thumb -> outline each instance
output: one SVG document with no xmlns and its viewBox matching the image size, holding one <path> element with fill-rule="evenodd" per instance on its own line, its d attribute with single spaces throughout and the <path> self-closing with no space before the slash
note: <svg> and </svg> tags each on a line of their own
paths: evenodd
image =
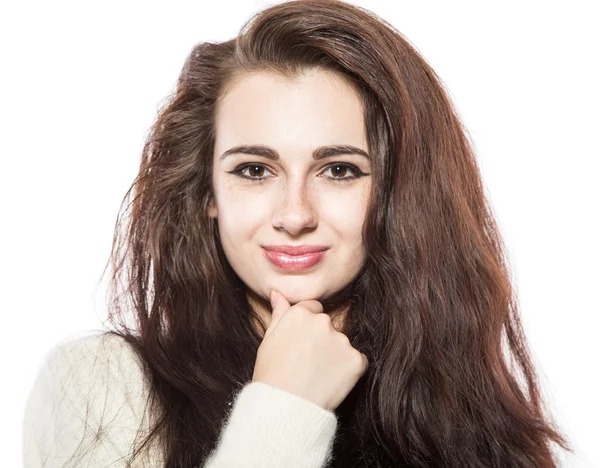
<svg viewBox="0 0 600 468">
<path fill-rule="evenodd" d="M 263 338 L 263 340 L 267 338 L 272 332 L 274 330 L 285 311 L 289 309 L 290 305 L 286 298 L 281 294 L 274 290 L 271 290 L 270 296 L 271 306 L 273 309 L 270 322 Z"/>
</svg>

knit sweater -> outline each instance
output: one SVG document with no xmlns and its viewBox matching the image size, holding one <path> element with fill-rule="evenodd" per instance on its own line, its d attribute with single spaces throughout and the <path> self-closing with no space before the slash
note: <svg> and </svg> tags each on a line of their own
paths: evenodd
<svg viewBox="0 0 600 468">
<path fill-rule="evenodd" d="M 151 426 L 146 404 L 149 392 L 149 384 L 143 372 L 141 360 L 126 341 L 115 335 L 101 333 L 69 340 L 53 347 L 47 354 L 27 399 L 23 428 L 23 452 L 25 468 L 77 466 L 96 467 L 124 467 L 135 443 L 146 435 Z M 297 395 L 261 382 L 249 382 L 237 394 L 220 434 L 218 444 L 201 466 L 207 468 L 261 467 L 324 468 L 331 459 L 333 442 L 337 426 L 337 418 L 335 414 Z M 155 468 L 164 467 L 164 455 L 154 444 L 134 467 Z"/>
</svg>

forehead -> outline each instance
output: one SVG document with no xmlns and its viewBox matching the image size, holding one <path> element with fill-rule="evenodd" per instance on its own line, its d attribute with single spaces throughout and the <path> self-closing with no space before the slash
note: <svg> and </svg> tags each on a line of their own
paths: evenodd
<svg viewBox="0 0 600 468">
<path fill-rule="evenodd" d="M 366 143 L 362 103 L 354 88 L 342 77 L 334 72 L 319 70 L 303 74 L 292 80 L 270 72 L 255 72 L 244 75 L 237 80 L 223 97 L 218 106 L 216 122 L 217 149 L 222 150 L 226 146 L 241 144 L 269 144 L 277 146 L 281 151 L 305 148 L 310 152 L 317 146 L 327 144 L 350 144 L 366 148 Z"/>
</svg>

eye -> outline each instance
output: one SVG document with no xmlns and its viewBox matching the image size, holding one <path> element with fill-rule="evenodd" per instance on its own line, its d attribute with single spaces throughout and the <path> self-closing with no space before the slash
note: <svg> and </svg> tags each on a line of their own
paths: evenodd
<svg viewBox="0 0 600 468">
<path fill-rule="evenodd" d="M 347 182 L 369 174 L 363 172 L 354 165 L 346 163 L 332 163 L 326 167 L 325 172 L 332 170 L 332 174 L 340 175 L 341 172 L 342 177 L 331 176 L 327 176 L 328 179 L 334 182 Z M 261 171 L 268 170 L 266 166 L 256 163 L 247 163 L 239 166 L 232 171 L 228 171 L 228 173 L 233 174 L 241 178 L 260 183 L 263 182 L 266 177 L 260 175 Z M 353 175 L 344 176 L 349 170 Z M 249 170 L 249 175 L 245 175 L 246 170 Z"/>
<path fill-rule="evenodd" d="M 343 175 L 350 171 L 352 175 L 341 177 L 328 177 L 332 180 L 336 182 L 343 182 L 356 179 L 366 174 L 361 171 L 353 165 L 340 163 L 333 163 L 326 168 L 325 172 L 331 170 L 333 174 L 339 175 Z"/>
</svg>

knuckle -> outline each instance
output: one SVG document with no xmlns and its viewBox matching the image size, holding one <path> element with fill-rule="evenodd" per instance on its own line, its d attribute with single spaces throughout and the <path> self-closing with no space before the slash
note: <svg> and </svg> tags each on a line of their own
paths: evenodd
<svg viewBox="0 0 600 468">
<path fill-rule="evenodd" d="M 356 366 L 360 369 L 361 372 L 364 372 L 368 366 L 368 360 L 365 355 L 361 352 L 355 349 L 354 358 Z"/>
<path fill-rule="evenodd" d="M 342 333 L 338 332 L 338 333 L 340 336 L 339 340 L 340 339 L 344 345 L 349 347 L 353 349 L 352 347 L 349 339 L 348 336 Z"/>
<path fill-rule="evenodd" d="M 323 312 L 324 310 L 323 306 L 319 301 L 315 300 L 310 300 L 306 301 L 306 306 L 311 312 L 319 314 Z"/>
<path fill-rule="evenodd" d="M 332 323 L 331 318 L 328 314 L 322 313 L 318 313 L 315 318 L 320 321 L 324 323 L 328 328 L 332 328 Z"/>
<path fill-rule="evenodd" d="M 296 304 L 298 305 L 296 305 L 292 307 L 296 312 L 301 314 L 306 317 L 314 315 L 312 311 L 304 305 Z"/>
</svg>

